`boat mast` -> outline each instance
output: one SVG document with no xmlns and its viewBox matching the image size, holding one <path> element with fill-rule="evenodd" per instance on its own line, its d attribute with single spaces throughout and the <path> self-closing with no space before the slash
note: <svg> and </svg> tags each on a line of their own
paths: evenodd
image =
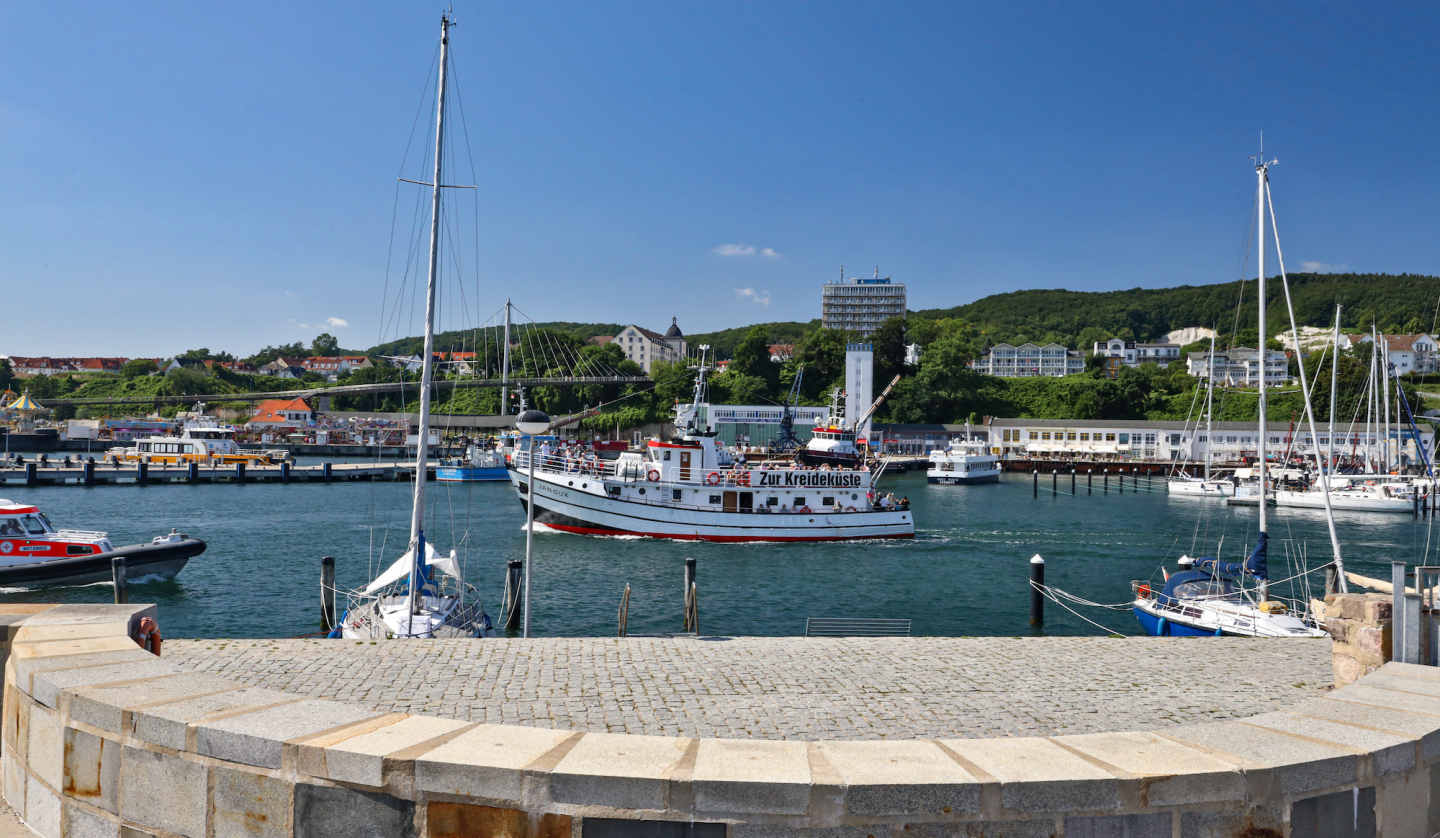
<svg viewBox="0 0 1440 838">
<path fill-rule="evenodd" d="M 411 543 L 415 552 L 410 570 L 407 606 L 409 615 L 414 615 L 419 602 L 418 589 L 426 556 L 423 527 L 427 476 L 431 394 L 434 360 L 434 322 L 441 222 L 441 195 L 448 50 L 448 29 L 451 24 L 447 14 L 442 14 L 437 99 L 437 120 L 432 188 L 432 217 L 427 288 L 424 350 L 420 390 L 419 423 L 414 495 L 411 525 Z"/>
<path fill-rule="evenodd" d="M 510 358 L 511 344 L 510 340 L 511 320 L 511 300 L 507 298 L 505 309 L 503 357 L 501 375 L 502 379 L 500 416 L 509 415 L 508 408 L 508 383 L 510 367 Z"/>
<path fill-rule="evenodd" d="M 1265 188 L 1269 169 L 1262 152 L 1256 165 L 1257 178 L 1258 264 L 1258 286 L 1257 290 L 1258 310 L 1258 417 L 1259 439 L 1257 448 L 1259 485 L 1260 494 L 1258 507 L 1259 511 L 1258 526 L 1259 538 L 1268 539 L 1267 502 L 1266 442 L 1268 433 L 1266 402 L 1266 301 L 1265 252 L 1265 217 L 1266 213 Z M 1261 597 L 1266 599 L 1266 582 L 1261 580 Z"/>
<path fill-rule="evenodd" d="M 1332 370 L 1329 411 L 1329 423 L 1326 467 L 1327 471 L 1333 470 L 1334 464 L 1334 438 L 1338 377 L 1339 330 L 1343 305 L 1337 305 L 1335 323 L 1333 334 Z"/>
<path fill-rule="evenodd" d="M 1378 436 L 1379 473 L 1384 474 L 1389 471 L 1389 429 L 1390 425 L 1389 406 L 1388 347 L 1384 346 L 1385 336 L 1372 326 L 1372 332 L 1374 344 L 1375 367 L 1377 371 L 1377 421 L 1380 425 Z"/>
<path fill-rule="evenodd" d="M 1211 475 L 1212 458 L 1211 453 L 1213 442 L 1213 395 L 1214 373 L 1214 359 L 1216 339 L 1216 335 L 1212 333 L 1207 375 L 1208 387 L 1207 391 L 1206 424 L 1207 429 L 1205 451 L 1204 480 L 1209 482 Z"/>
</svg>

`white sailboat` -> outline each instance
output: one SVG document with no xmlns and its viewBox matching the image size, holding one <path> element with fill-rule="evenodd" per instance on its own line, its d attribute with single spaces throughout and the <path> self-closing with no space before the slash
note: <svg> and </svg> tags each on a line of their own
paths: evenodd
<svg viewBox="0 0 1440 838">
<path fill-rule="evenodd" d="M 1269 486 L 1268 475 L 1265 347 L 1266 341 L 1265 243 L 1267 210 L 1274 231 L 1282 284 L 1293 330 L 1295 325 L 1268 185 L 1269 163 L 1261 155 L 1257 161 L 1258 275 L 1257 286 L 1259 346 L 1257 481 L 1258 539 L 1245 562 L 1222 562 L 1218 558 L 1182 559 L 1181 571 L 1167 575 L 1162 589 L 1156 592 L 1147 583 L 1132 582 L 1136 597 L 1132 607 L 1143 629 L 1152 636 L 1191 636 L 1322 637 L 1327 635 L 1315 616 L 1308 613 L 1308 596 L 1287 600 L 1271 595 L 1268 568 L 1268 504 L 1260 501 Z M 1339 589 L 1344 592 L 1346 583 L 1340 548 L 1328 502 L 1328 474 L 1322 470 L 1323 496 L 1333 553 L 1333 565 Z M 1302 360 L 1299 374 L 1312 439 L 1318 439 Z"/>
<path fill-rule="evenodd" d="M 422 377 L 419 389 L 419 424 L 409 546 L 406 553 L 360 591 L 353 594 L 337 633 L 345 639 L 368 640 L 399 638 L 467 637 L 494 636 L 493 625 L 481 606 L 477 590 L 463 581 L 454 550 L 442 556 L 426 539 L 424 521 L 429 447 L 423 442 L 429 438 L 434 360 L 434 330 L 437 276 L 440 255 L 442 175 L 443 171 L 448 59 L 448 31 L 453 22 L 446 13 L 442 18 L 439 61 L 436 136 L 432 187 L 430 245 Z"/>
<path fill-rule="evenodd" d="M 1235 495 L 1235 483 L 1230 480 L 1221 480 L 1212 478 L 1213 420 L 1214 365 L 1215 349 L 1215 337 L 1212 333 L 1209 357 L 1207 364 L 1208 371 L 1207 378 L 1205 455 L 1203 477 L 1197 478 L 1182 471 L 1167 479 L 1167 492 L 1172 495 L 1216 497 L 1221 498 Z"/>
</svg>

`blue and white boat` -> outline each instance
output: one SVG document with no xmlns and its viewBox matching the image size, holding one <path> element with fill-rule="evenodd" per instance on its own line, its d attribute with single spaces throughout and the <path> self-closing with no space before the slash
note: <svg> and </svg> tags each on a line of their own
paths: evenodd
<svg viewBox="0 0 1440 838">
<path fill-rule="evenodd" d="M 470 482 L 505 481 L 509 479 L 505 458 L 502 451 L 495 449 L 481 449 L 471 443 L 463 457 L 444 458 L 437 466 L 435 472 L 437 482 Z"/>
<path fill-rule="evenodd" d="M 1238 636 L 1261 637 L 1324 637 L 1328 635 L 1306 611 L 1304 603 L 1272 597 L 1268 594 L 1267 563 L 1267 536 L 1262 533 L 1251 555 L 1244 563 L 1222 562 L 1214 558 L 1191 559 L 1187 556 L 1180 559 L 1181 570 L 1167 576 L 1162 591 L 1154 592 L 1147 583 L 1132 582 L 1136 597 L 1133 608 L 1142 628 L 1148 635 L 1160 637 Z M 1256 583 L 1249 588 L 1245 584 L 1247 579 Z"/>
</svg>

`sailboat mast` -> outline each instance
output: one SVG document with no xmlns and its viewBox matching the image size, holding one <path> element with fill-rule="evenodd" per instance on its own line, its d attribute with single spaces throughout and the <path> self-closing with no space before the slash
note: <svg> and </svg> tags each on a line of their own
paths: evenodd
<svg viewBox="0 0 1440 838">
<path fill-rule="evenodd" d="M 1206 425 L 1207 432 L 1206 437 L 1204 475 L 1204 480 L 1209 482 L 1211 475 L 1213 436 L 1213 410 L 1214 360 L 1216 340 L 1216 336 L 1212 333 L 1208 365 L 1207 381 L 1208 385 L 1207 392 Z"/>
<path fill-rule="evenodd" d="M 426 559 L 425 542 L 423 528 L 427 477 L 431 395 L 434 366 L 434 324 L 441 224 L 441 200 L 448 47 L 448 30 L 450 23 L 447 15 L 442 14 L 437 97 L 437 117 L 432 188 L 432 217 L 427 287 L 425 333 L 419 412 L 419 430 L 410 539 L 415 551 L 415 558 L 410 570 L 408 598 L 409 613 L 414 615 L 422 566 Z"/>
<path fill-rule="evenodd" d="M 1384 401 L 1383 422 L 1382 473 L 1389 473 L 1395 460 L 1394 452 L 1391 442 L 1391 421 L 1390 364 L 1388 356 L 1388 339 L 1384 333 L 1379 333 L 1377 340 L 1377 350 L 1379 354 L 1379 361 L 1383 376 L 1383 395 Z"/>
<path fill-rule="evenodd" d="M 500 415 L 509 415 L 508 406 L 508 386 L 510 367 L 510 348 L 511 342 L 510 338 L 511 324 L 511 300 L 507 298 L 505 309 L 503 357 L 501 374 L 502 380 Z"/>
<path fill-rule="evenodd" d="M 1256 166 L 1257 176 L 1257 196 L 1258 284 L 1257 289 L 1258 311 L 1258 362 L 1259 370 L 1258 393 L 1258 417 L 1259 439 L 1257 448 L 1259 485 L 1260 490 L 1258 528 L 1261 537 L 1265 537 L 1268 532 L 1267 517 L 1267 477 L 1266 470 L 1267 458 L 1266 443 L 1268 434 L 1266 392 L 1266 326 L 1265 219 L 1266 213 L 1265 190 L 1268 168 L 1262 154 Z"/>
<path fill-rule="evenodd" d="M 1335 323 L 1333 334 L 1332 367 L 1331 385 L 1330 392 L 1328 441 L 1326 467 L 1327 472 L 1334 468 L 1334 441 L 1338 376 L 1338 354 L 1340 350 L 1339 335 L 1342 305 L 1337 305 Z"/>
</svg>

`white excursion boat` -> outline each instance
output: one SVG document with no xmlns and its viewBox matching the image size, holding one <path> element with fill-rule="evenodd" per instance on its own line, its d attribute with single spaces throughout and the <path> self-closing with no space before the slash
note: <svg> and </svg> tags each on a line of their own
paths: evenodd
<svg viewBox="0 0 1440 838">
<path fill-rule="evenodd" d="M 133 446 L 125 447 L 121 446 L 108 449 L 105 455 L 108 462 L 142 462 L 167 464 L 200 463 L 214 463 L 225 464 L 243 462 L 249 464 L 273 464 L 289 458 L 291 454 L 286 449 L 269 450 L 241 449 L 234 440 L 236 428 L 222 425 L 215 419 L 203 416 L 204 402 L 196 405 L 196 417 L 186 420 L 180 434 L 152 436 L 137 440 Z"/>
<path fill-rule="evenodd" d="M 810 467 L 788 464 L 751 466 L 734 461 L 711 431 L 699 431 L 693 423 L 697 405 L 702 402 L 706 369 L 702 355 L 693 404 L 676 406 L 677 426 L 685 431 L 671 440 L 649 439 L 644 454 L 628 452 L 616 460 L 579 465 L 553 453 L 547 442 L 535 451 L 535 521 L 562 532 L 601 536 L 636 536 L 722 542 L 828 541 L 914 537 L 915 526 L 909 507 L 877 506 L 871 471 L 863 465 L 858 468 Z M 517 449 L 511 458 L 510 479 L 523 506 L 527 501 L 531 451 Z"/>
<path fill-rule="evenodd" d="M 953 439 L 946 448 L 932 451 L 929 456 L 930 467 L 926 474 L 928 483 L 936 484 L 959 485 L 998 483 L 1001 471 L 999 457 L 990 452 L 985 442 L 968 439 Z"/>
</svg>

